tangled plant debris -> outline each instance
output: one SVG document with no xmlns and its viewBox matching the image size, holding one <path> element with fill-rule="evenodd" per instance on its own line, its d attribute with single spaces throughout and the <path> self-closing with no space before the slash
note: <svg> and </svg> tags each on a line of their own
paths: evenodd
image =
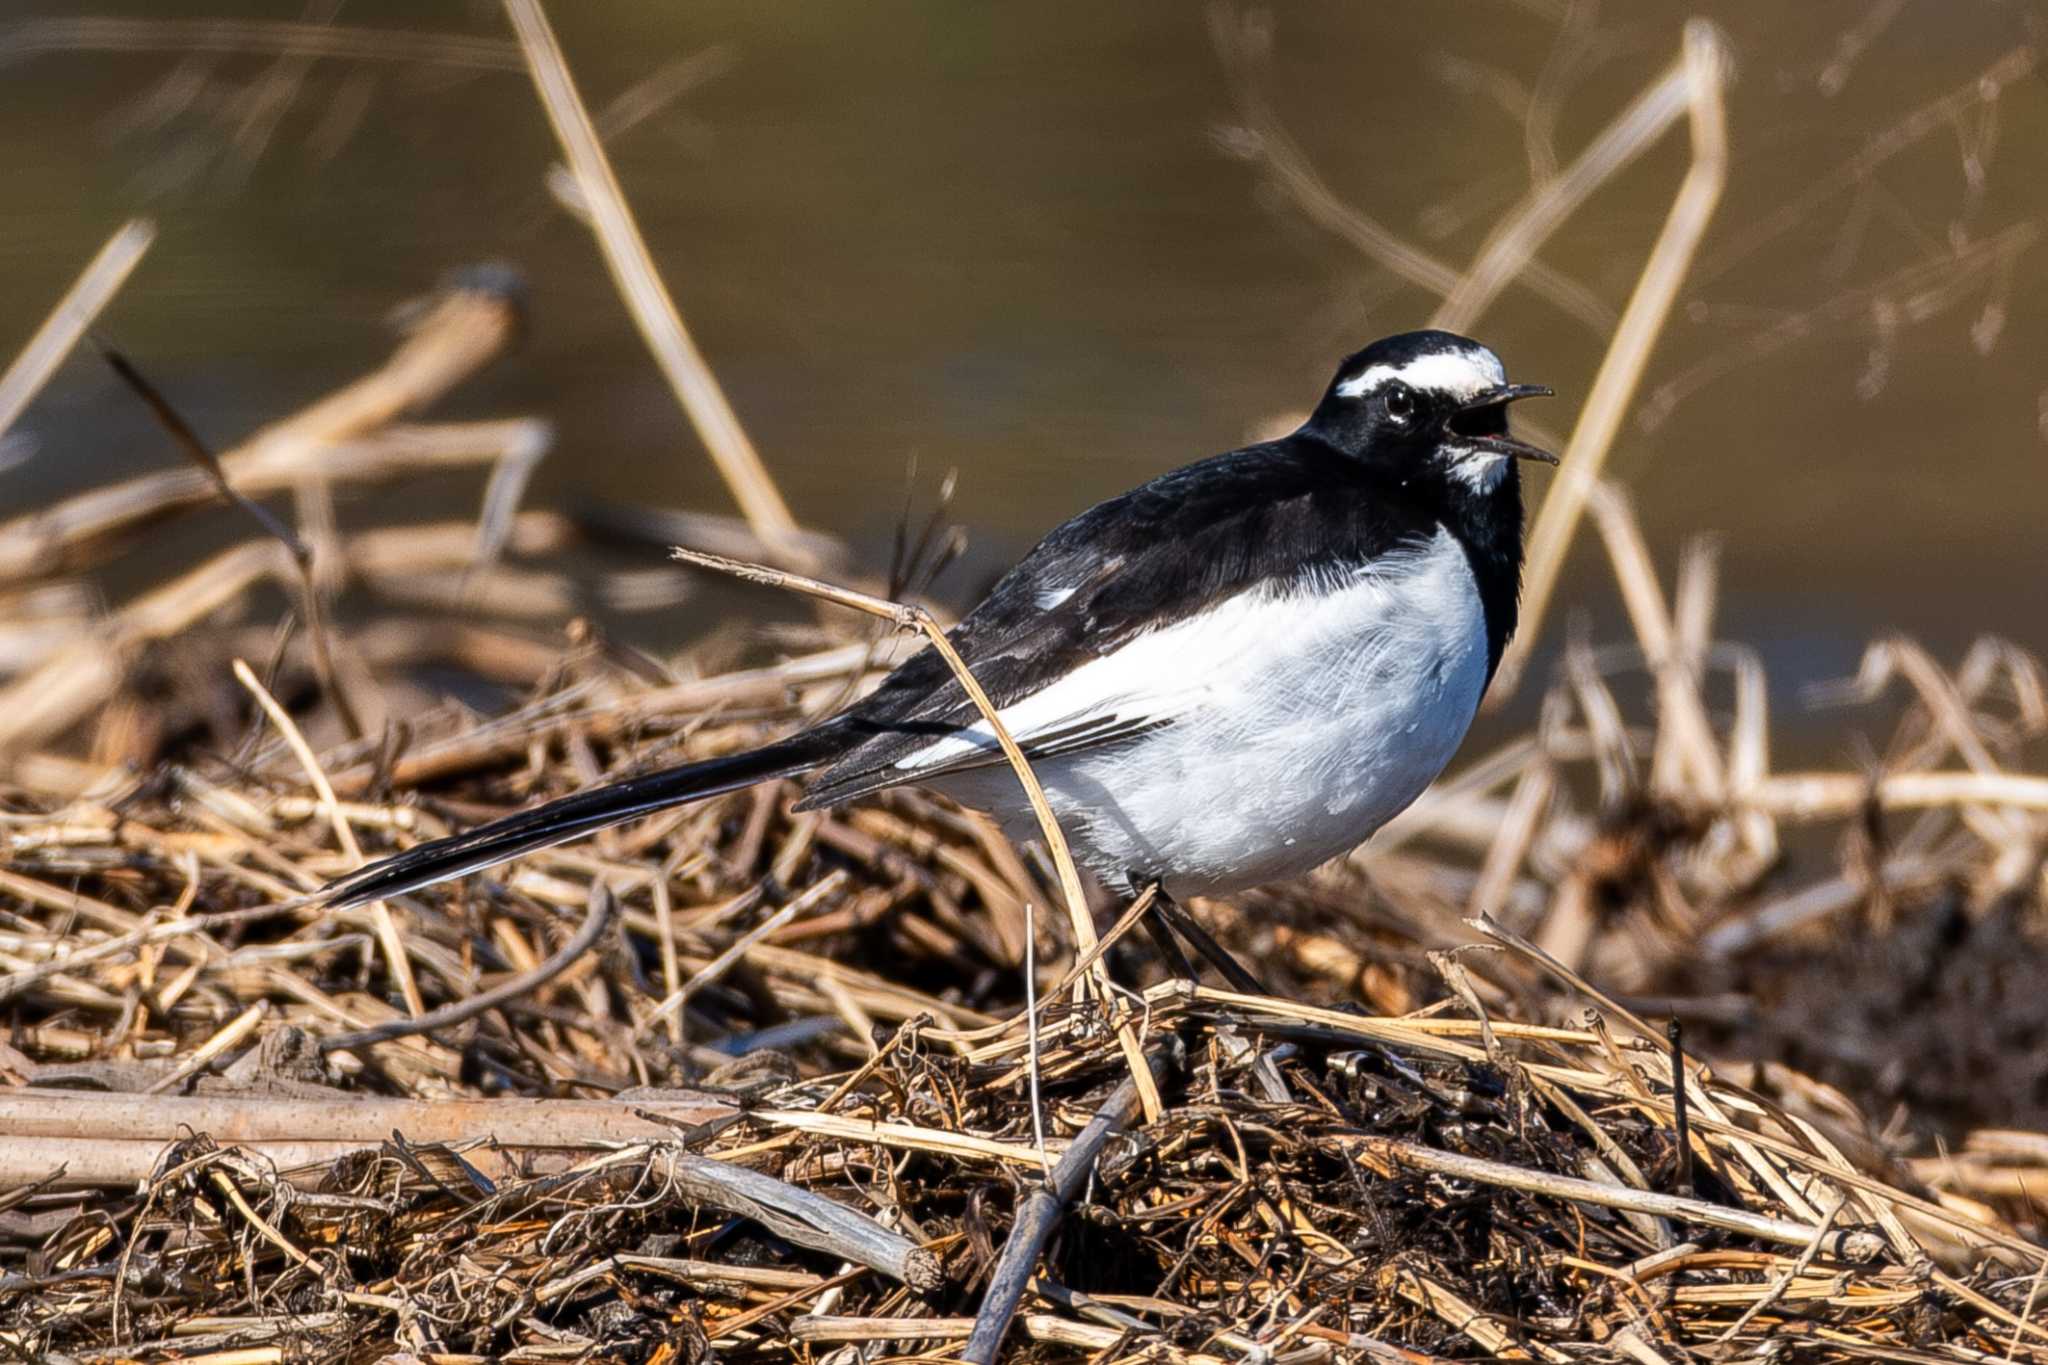
<svg viewBox="0 0 2048 1365">
<path fill-rule="evenodd" d="M 179 620 L 117 607 L 115 632 L 79 633 L 24 670 L 94 666 L 103 688 L 30 726 L 11 714 L 0 876 L 0 989 L 10 1027 L 0 1059 L 0 1333 L 16 1355 L 75 1360 L 825 1359 L 845 1347 L 945 1357 L 967 1352 L 1016 1225 L 1044 1233 L 996 1337 L 1004 1358 L 1242 1360 L 1738 1356 L 1765 1349 L 1814 1358 L 2029 1358 L 2048 1345 L 2038 1286 L 2048 1137 L 1972 1123 L 2029 1121 L 2039 1096 L 1970 1094 L 1958 1076 L 1901 1080 L 1936 1057 L 1854 998 L 1780 1008 L 1754 993 L 1795 969 L 1860 990 L 1883 943 L 1920 944 L 1916 1001 L 1942 999 L 1976 936 L 2034 932 L 2045 787 L 2023 767 L 2043 711 L 2032 661 L 1994 641 L 1951 673 L 1902 641 L 1873 650 L 1860 693 L 1908 684 L 1882 765 L 1870 772 L 1772 773 L 1760 664 L 1710 635 L 1711 563 L 1690 555 L 1668 609 L 1618 494 L 1592 500 L 1642 637 L 1633 649 L 1570 649 L 1537 731 L 1468 766 L 1352 862 L 1297 887 L 1199 907 L 1207 926 L 1276 985 L 1273 999 L 1162 980 L 1122 914 L 1103 937 L 1117 989 L 1076 996 L 1089 962 L 1062 931 L 1054 873 L 974 818 L 910 792 L 837 812 L 792 814 L 790 785 L 734 795 L 371 910 L 325 914 L 299 898 L 360 859 L 615 773 L 749 745 L 844 697 L 897 646 L 851 634 L 763 665 L 700 676 L 623 653 L 588 631 L 566 651 L 538 644 L 514 619 L 559 600 L 514 531 L 499 562 L 474 562 L 479 536 L 389 528 L 329 540 L 328 581 L 376 587 L 364 548 L 407 544 L 488 586 L 492 613 L 372 604 L 329 625 L 340 672 L 381 728 L 352 741 L 318 695 L 308 643 L 236 623 L 254 572 Z M 450 661 L 528 693 L 498 719 L 400 701 L 421 664 Z M 151 659 L 175 647 L 185 676 L 231 680 L 182 725 L 145 725 Z M 1165 1103 L 1154 1122 L 1136 1110 L 1119 1029 L 1135 1039 Z M 1046 1178 L 1094 1120 L 1093 1160 L 1051 1200 Z M 1021 1014 L 1026 932 L 1035 933 L 1038 1064 Z M 328 445 L 308 443 L 303 478 L 339 479 Z M 1888 1039 L 1894 1075 L 1848 1063 Z M 1614 682 L 1648 666 L 1649 710 Z M 1663 1026 L 1675 1017 L 1695 1042 L 1673 1058 Z"/>
</svg>

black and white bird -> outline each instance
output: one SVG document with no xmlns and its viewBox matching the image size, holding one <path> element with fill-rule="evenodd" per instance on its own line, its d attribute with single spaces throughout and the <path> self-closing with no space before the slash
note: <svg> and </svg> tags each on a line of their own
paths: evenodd
<svg viewBox="0 0 2048 1365">
<path fill-rule="evenodd" d="M 1492 350 L 1450 332 L 1418 331 L 1383 339 L 1347 359 L 1310 417 L 1295 433 L 1179 468 L 1081 513 L 1045 537 L 949 635 L 1031 763 L 1079 862 L 1123 895 L 1156 884 L 1167 897 L 1225 893 L 1297 875 L 1352 849 L 1418 797 L 1458 750 L 1515 627 L 1524 540 L 1518 459 L 1557 460 L 1508 434 L 1507 405 L 1549 389 L 1510 383 Z M 1037 824 L 995 738 L 938 653 L 929 646 L 899 665 L 867 698 L 798 734 L 745 753 L 690 763 L 579 793 L 383 860 L 328 885 L 322 899 L 344 907 L 404 893 L 652 813 L 777 778 L 815 773 L 800 808 L 833 805 L 899 785 L 919 785 L 996 816 L 1015 837 L 1032 838 Z"/>
</svg>

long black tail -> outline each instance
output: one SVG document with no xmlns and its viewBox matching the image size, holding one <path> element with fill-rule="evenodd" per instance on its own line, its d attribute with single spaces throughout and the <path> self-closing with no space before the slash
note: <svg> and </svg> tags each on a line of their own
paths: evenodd
<svg viewBox="0 0 2048 1365">
<path fill-rule="evenodd" d="M 332 908 L 347 908 L 395 896 L 463 875 L 645 815 L 809 770 L 838 755 L 845 741 L 828 725 L 751 751 L 674 767 L 566 797 L 465 832 L 434 840 L 365 867 L 323 887 L 318 898 Z"/>
</svg>

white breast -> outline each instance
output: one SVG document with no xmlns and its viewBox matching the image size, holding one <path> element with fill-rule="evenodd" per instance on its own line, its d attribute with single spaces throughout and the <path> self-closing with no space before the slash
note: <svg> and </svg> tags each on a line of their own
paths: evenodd
<svg viewBox="0 0 2048 1365">
<path fill-rule="evenodd" d="M 1485 684 L 1487 644 L 1483 611 L 1465 552 L 1446 531 L 1433 539 L 1387 556 L 1313 592 L 1246 592 L 1186 621 L 1143 635 L 1001 713 L 1020 741 L 1102 715 L 1170 722 L 1135 741 L 1034 764 L 1078 857 L 1109 880 L 1162 878 L 1175 895 L 1225 892 L 1298 874 L 1352 848 L 1415 799 L 1449 762 L 1468 729 Z M 934 785 L 969 805 L 992 811 L 1022 838 L 1035 831 L 1014 775 L 994 766 L 934 780 Z M 938 742 L 898 766 L 910 770 L 996 746 L 992 735 L 971 731 Z"/>
</svg>

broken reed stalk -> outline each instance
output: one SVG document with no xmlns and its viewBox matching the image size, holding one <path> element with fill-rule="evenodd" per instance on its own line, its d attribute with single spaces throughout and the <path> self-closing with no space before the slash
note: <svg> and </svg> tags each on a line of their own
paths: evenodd
<svg viewBox="0 0 2048 1365">
<path fill-rule="evenodd" d="M 269 425 L 218 458 L 225 476 L 247 496 L 287 488 L 328 457 L 347 458 L 334 448 L 370 434 L 437 397 L 479 369 L 507 345 L 515 330 L 515 308 L 501 292 L 460 286 L 448 292 L 407 335 L 381 367 L 282 421 Z M 72 568 L 94 544 L 213 497 L 215 486 L 200 469 L 178 469 L 91 489 L 48 507 L 0 521 L 0 583 Z M 459 424 L 437 429 L 458 433 L 457 444 L 503 436 L 507 424 Z M 408 472 L 405 449 L 397 448 L 377 464 L 395 474 Z M 443 450 L 440 459 L 478 459 L 473 445 L 467 457 Z"/>
<path fill-rule="evenodd" d="M 934 650 L 940 654 L 987 725 L 1024 790 L 1058 874 L 1069 922 L 1076 937 L 1076 952 L 1086 956 L 1099 941 L 1078 872 L 1061 827 L 1028 760 L 1000 718 L 996 708 L 929 611 L 920 606 L 902 604 L 786 571 L 677 547 L 671 553 L 677 560 L 858 610 L 889 621 L 901 629 L 921 632 Z M 1156 1119 L 1163 1106 L 1128 1019 L 1116 1024 L 1117 1037 L 1140 1094 L 1148 1121 Z M 1113 1008 L 1107 965 L 1098 959 L 1090 969 L 1090 979 L 1105 1008 Z"/>
<path fill-rule="evenodd" d="M 2003 806 L 2048 813 L 2048 777 L 2009 773 L 1992 774 L 1944 771 L 1883 773 L 1872 777 L 1851 773 L 1778 773 L 1762 780 L 1749 796 L 1751 805 L 1781 818 L 1804 820 L 1838 818 L 1862 809 L 1903 810 L 1974 805 Z"/>
<path fill-rule="evenodd" d="M 1708 805 L 1719 805 L 1726 791 L 1723 766 L 1698 682 L 1705 660 L 1685 653 L 1682 633 L 1652 566 L 1649 552 L 1626 494 L 1606 480 L 1596 480 L 1588 490 L 1586 500 L 1607 548 L 1625 606 L 1655 683 L 1664 723 L 1651 761 L 1650 791 L 1665 797 L 1681 792 Z"/>
<path fill-rule="evenodd" d="M 1693 1155 L 1689 1123 L 1683 1024 L 1674 1016 L 1667 1024 L 1667 1035 L 1670 1045 L 1670 1083 L 1674 1109 L 1673 1130 L 1677 1161 L 1676 1185 L 1680 1196 L 1690 1198 L 1694 1195 Z"/>
<path fill-rule="evenodd" d="M 786 1240 L 878 1271 L 919 1292 L 930 1292 L 944 1281 L 938 1257 L 907 1238 L 839 1202 L 737 1164 L 684 1151 L 678 1144 L 662 1143 L 649 1148 L 609 1154 L 585 1163 L 566 1178 L 575 1179 L 644 1161 L 654 1182 L 670 1184 L 696 1202 L 749 1218 Z"/>
<path fill-rule="evenodd" d="M 465 1159 L 494 1179 L 512 1177 L 542 1153 L 566 1153 L 581 1161 L 592 1149 L 656 1141 L 682 1128 L 717 1123 L 738 1112 L 732 1104 L 709 1095 L 638 1097 L 626 1100 L 437 1097 L 400 1099 L 337 1091 L 290 1097 L 245 1093 L 174 1095 L 0 1087 L 0 1191 L 32 1186 L 61 1168 L 55 1188 L 132 1187 L 146 1180 L 167 1145 L 189 1134 L 210 1134 L 285 1172 L 313 1166 L 309 1176 L 324 1177 L 332 1163 L 356 1153 L 374 1152 L 396 1132 L 418 1145 L 444 1144 L 466 1149 Z M 559 1174 L 574 1163 L 566 1156 L 549 1164 L 548 1173 Z"/>
<path fill-rule="evenodd" d="M 503 0 L 544 107 L 590 215 L 591 224 L 610 273 L 636 325 L 752 529 L 787 562 L 808 567 L 810 562 L 796 537 L 797 524 L 717 380 L 692 339 L 650 255 L 539 0 Z"/>
<path fill-rule="evenodd" d="M 214 612 L 241 603 L 258 584 L 274 583 L 289 594 L 297 589 L 300 577 L 289 555 L 275 541 L 261 540 L 235 545 L 119 607 L 95 632 L 56 644 L 17 676 L 0 684 L 0 754 L 19 759 L 27 748 L 60 735 L 105 702 L 137 649 L 193 628 Z M 389 592 L 402 588 L 417 590 L 430 572 L 468 566 L 475 528 L 466 523 L 366 531 L 344 541 L 344 560 L 362 570 L 366 585 Z M 517 520 L 513 537 L 529 552 L 542 552 L 571 538 L 565 521 L 548 513 L 530 513 Z M 469 622 L 438 625 L 432 635 L 446 647 L 459 647 L 465 634 L 487 633 Z M 419 754 L 404 760 L 417 773 L 432 765 Z M 540 610 L 558 615 L 559 602 L 544 602 Z"/>
<path fill-rule="evenodd" d="M 227 477 L 215 453 L 170 401 L 121 351 L 97 339 L 95 344 L 103 360 L 142 401 L 184 455 L 206 478 L 224 501 L 240 510 L 303 564 L 310 564 L 313 555 L 293 530 L 262 506 L 241 493 Z"/>
<path fill-rule="evenodd" d="M 1728 149 L 1723 91 L 1729 62 L 1721 38 L 1708 22 L 1694 19 L 1685 26 L 1682 57 L 1691 137 L 1691 163 L 1606 351 L 1530 535 L 1524 579 L 1520 629 L 1503 657 L 1486 704 L 1498 707 L 1516 690 L 1586 503 L 1637 390 L 1650 355 L 1718 203 L 1727 178 Z"/>
<path fill-rule="evenodd" d="M 1029 1283 L 1038 1258 L 1064 1211 L 1074 1201 L 1107 1143 L 1141 1112 L 1138 1079 L 1134 1074 L 1119 1084 L 1064 1153 L 1044 1186 L 1033 1190 L 1017 1214 L 1009 1238 L 990 1273 L 988 1286 L 962 1358 L 973 1365 L 992 1365 Z M 1178 1040 L 1169 1035 L 1148 1059 L 1147 1072 L 1155 1088 L 1164 1084 L 1180 1064 Z"/>
<path fill-rule="evenodd" d="M 1845 1230 L 1837 1232 L 1784 1219 L 1764 1217 L 1706 1201 L 1527 1169 L 1387 1138 L 1363 1137 L 1341 1140 L 1346 1147 L 1373 1158 L 1456 1178 L 1595 1206 L 1650 1214 L 1680 1222 L 1736 1232 L 1763 1240 L 1803 1248 L 1821 1238 L 1830 1256 L 1855 1262 L 1871 1262 L 1884 1252 L 1884 1238 L 1866 1231 Z"/>
<path fill-rule="evenodd" d="M 128 221 L 110 237 L 0 377 L 0 436 L 4 436 L 121 287 L 153 243 L 156 231 L 152 220 L 139 218 Z"/>
<path fill-rule="evenodd" d="M 352 739 L 363 738 L 364 726 L 339 679 L 335 664 L 332 633 L 324 603 L 326 586 L 317 579 L 314 551 L 290 527 L 234 487 L 214 452 L 171 402 L 122 352 L 95 340 L 103 359 L 144 403 L 189 461 L 203 473 L 224 501 L 242 511 L 283 547 L 298 574 L 301 610 L 312 645 L 314 665 L 323 692 Z"/>
</svg>

